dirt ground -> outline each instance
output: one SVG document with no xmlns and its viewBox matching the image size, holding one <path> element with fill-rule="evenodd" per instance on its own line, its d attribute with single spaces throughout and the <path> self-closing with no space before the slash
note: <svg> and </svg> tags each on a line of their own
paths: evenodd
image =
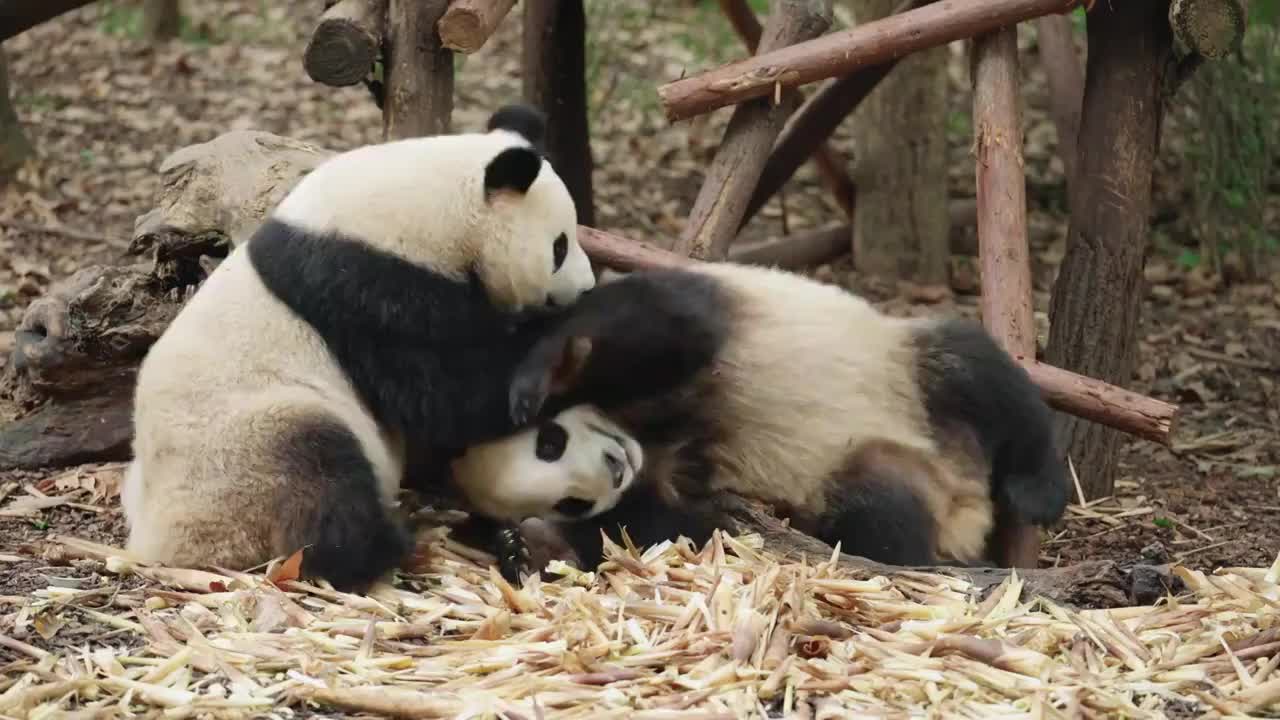
<svg viewBox="0 0 1280 720">
<path fill-rule="evenodd" d="M 380 116 L 363 88 L 332 89 L 310 81 L 301 67 L 302 50 L 322 4 L 223 1 L 187 4 L 183 39 L 155 47 L 137 38 L 135 6 L 102 1 L 5 42 L 15 106 L 40 157 L 0 199 L 0 365 L 24 308 L 54 282 L 88 263 L 118 261 L 138 215 L 152 207 L 160 161 L 172 151 L 231 129 L 255 127 L 339 149 L 380 139 Z M 1177 560 L 1198 568 L 1272 563 L 1280 533 L 1280 272 L 1273 263 L 1256 283 L 1224 282 L 1176 263 L 1179 244 L 1195 244 L 1186 218 L 1175 123 L 1170 123 L 1156 188 L 1159 244 L 1151 254 L 1142 323 L 1141 364 L 1129 387 L 1182 405 L 1182 421 L 1172 450 L 1134 439 L 1125 446 L 1117 497 L 1074 510 L 1043 547 L 1044 564 L 1066 564 L 1089 558 Z M 620 3 L 592 13 L 592 131 L 598 226 L 643 241 L 678 232 L 728 117 L 726 110 L 673 127 L 663 119 L 652 89 L 659 82 L 741 54 L 726 25 L 704 8 L 666 2 L 651 12 Z M 56 532 L 121 543 L 124 525 L 114 495 L 119 473 L 114 467 L 0 474 L 0 509 L 9 506 L 33 483 L 51 493 L 74 491 L 77 504 L 0 514 L 0 596 L 20 594 L 34 587 L 82 582 L 75 567 L 13 556 L 24 544 Z M 1061 165 L 1053 156 L 1053 128 L 1046 115 L 1045 83 L 1032 48 L 1025 57 L 1027 158 L 1038 311 L 1047 311 L 1047 291 L 1066 239 Z M 460 62 L 454 128 L 478 128 L 494 106 L 520 97 L 519 24 L 510 19 L 482 51 Z M 785 190 L 786 219 L 776 198 L 747 228 L 746 239 L 769 237 L 835 222 L 840 214 L 807 165 Z M 962 48 L 956 46 L 952 66 L 951 190 L 957 196 L 973 195 L 967 71 Z M 817 270 L 819 276 L 854 287 L 904 312 L 921 311 L 882 283 L 850 272 L 847 261 Z M 854 152 L 845 127 L 832 142 L 847 157 Z M 955 305 L 971 313 L 975 297 L 960 294 Z"/>
</svg>

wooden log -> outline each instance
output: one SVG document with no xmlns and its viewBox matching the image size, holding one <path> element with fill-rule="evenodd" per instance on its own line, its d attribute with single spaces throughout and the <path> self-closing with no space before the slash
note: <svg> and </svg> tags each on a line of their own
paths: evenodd
<svg viewBox="0 0 1280 720">
<path fill-rule="evenodd" d="M 94 0 L 0 0 L 0 42 L 17 35 L 35 26 L 72 10 L 89 4 Z"/>
<path fill-rule="evenodd" d="M 143 7 L 143 25 L 142 30 L 144 37 L 154 41 L 163 41 L 177 37 L 181 27 L 181 11 L 179 0 L 144 0 Z"/>
<path fill-rule="evenodd" d="M 567 186 L 576 206 L 579 224 L 594 225 L 593 173 L 594 165 L 591 150 L 585 72 L 586 15 L 583 0 L 524 0 L 523 17 L 523 94 L 525 101 L 541 109 L 547 116 L 546 151 L 553 165 Z"/>
<path fill-rule="evenodd" d="M 311 80 L 335 87 L 349 86 L 360 82 L 372 71 L 381 49 L 387 17 L 387 0 L 340 0 L 324 11 L 304 50 L 303 66 Z"/>
<path fill-rule="evenodd" d="M 1010 26 L 975 38 L 972 47 L 972 67 L 974 146 L 976 150 L 977 226 L 981 272 L 981 314 L 984 325 L 1006 352 L 1014 356 L 1034 359 L 1036 350 L 1024 175 L 1016 26 Z M 1037 567 L 1039 554 L 1039 528 L 1001 512 L 993 530 L 992 561 L 1007 567 Z"/>
<path fill-rule="evenodd" d="M 787 98 L 761 99 L 744 103 L 734 109 L 723 139 L 707 172 L 685 228 L 675 247 L 676 252 L 687 256 L 717 260 L 723 259 L 742 222 L 747 202 L 758 183 L 767 157 L 787 118 L 799 103 L 793 94 Z M 760 50 L 767 52 L 818 36 L 829 27 L 832 17 L 831 0 L 779 0 L 774 6 L 759 43 Z"/>
<path fill-rule="evenodd" d="M 1049 14 L 1070 12 L 1080 0 L 985 0 L 981 2 L 943 2 L 935 3 L 811 40 L 767 52 L 702 73 L 667 83 L 658 89 L 666 117 L 672 122 L 752 99 L 776 94 L 786 89 L 853 72 L 916 51 L 971 37 L 997 28 Z"/>
<path fill-rule="evenodd" d="M 823 138 L 808 157 L 812 159 L 821 180 L 846 216 L 853 219 L 855 186 L 848 174 L 845 160 Z M 763 30 L 755 13 L 745 0 L 720 0 L 721 9 L 750 53 L 755 53 Z M 754 213 L 749 202 L 747 213 L 741 222 L 740 227 L 746 224 Z"/>
<path fill-rule="evenodd" d="M 899 57 L 894 57 L 884 62 L 869 66 L 829 82 L 817 92 L 791 117 L 770 154 L 758 184 L 748 203 L 743 222 L 743 226 L 757 213 L 760 208 L 790 180 L 803 161 L 820 142 L 825 142 L 845 119 L 897 64 Z M 907 0 L 895 8 L 894 15 L 928 4 L 936 0 Z M 856 188 L 852 188 L 851 210 L 856 209 Z"/>
<path fill-rule="evenodd" d="M 384 138 L 388 140 L 442 134 L 450 131 L 454 91 L 454 67 L 452 51 L 442 46 L 436 27 L 447 8 L 450 0 L 388 0 L 384 67 L 385 79 L 385 97 L 383 101 Z"/>
<path fill-rule="evenodd" d="M 1247 0 L 1172 0 L 1169 7 L 1168 21 L 1179 44 L 1208 59 L 1220 59 L 1239 48 L 1244 36 L 1247 20 Z"/>
<path fill-rule="evenodd" d="M 1058 410 L 1168 446 L 1178 410 L 1177 406 L 1138 394 L 1128 390 L 1035 361 L 1033 356 L 1014 356 L 1024 365 L 1050 405 Z M 580 243 L 595 262 L 619 271 L 627 271 L 667 267 L 681 267 L 698 261 L 672 253 L 651 244 L 632 241 L 604 231 L 580 226 L 578 230 Z"/>
<path fill-rule="evenodd" d="M 1149 220 L 1152 201 L 1152 181 L 1161 123 L 1161 94 L 1173 55 L 1172 37 L 1165 15 L 1168 9 L 1161 3 L 1096 3 L 1089 13 L 1086 79 L 1079 138 L 1080 152 L 1070 202 L 1070 220 L 1065 253 L 1050 300 L 1050 335 L 1045 359 L 1056 366 L 1115 384 L 1130 380 L 1137 363 L 1137 338 L 1143 293 L 1143 264 L 1150 240 Z M 1083 423 L 1072 416 L 1059 417 L 1059 437 L 1077 470 L 1086 499 L 1112 494 L 1121 438 L 1106 426 Z M 1137 423 L 1142 418 L 1130 408 L 1130 417 Z"/>
<path fill-rule="evenodd" d="M 439 36 L 444 47 L 466 54 L 475 52 L 483 46 L 515 4 L 515 0 L 455 0 L 450 5 L 437 25 Z"/>
<path fill-rule="evenodd" d="M 746 245 L 737 245 L 730 250 L 728 259 L 733 262 L 771 266 L 794 270 L 810 267 L 831 261 L 850 252 L 849 238 L 853 228 L 848 224 L 840 224 L 797 235 L 763 241 Z"/>
<path fill-rule="evenodd" d="M 1058 140 L 1058 154 L 1064 165 L 1064 172 L 1069 190 L 1077 159 L 1077 141 L 1084 84 L 1083 67 L 1074 39 L 1072 24 L 1069 17 L 1062 15 L 1048 15 L 1037 19 L 1036 24 L 1041 63 L 1047 78 L 1050 103 L 1050 114 L 1055 124 Z"/>
</svg>

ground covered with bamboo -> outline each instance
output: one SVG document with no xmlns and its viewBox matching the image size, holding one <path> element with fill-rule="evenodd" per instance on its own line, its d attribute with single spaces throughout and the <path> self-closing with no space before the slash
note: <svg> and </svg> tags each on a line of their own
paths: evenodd
<svg viewBox="0 0 1280 720">
<path fill-rule="evenodd" d="M 1278 603 L 1280 556 L 1270 568 L 1226 568 L 1210 573 L 1175 566 L 1189 591 L 1149 607 L 1075 610 L 1025 595 L 1016 576 L 980 599 L 956 578 L 921 573 L 894 578 L 861 575 L 831 565 L 782 563 L 751 537 L 715 537 L 701 550 L 681 541 L 643 550 L 614 545 L 600 570 L 514 588 L 470 552 L 439 535 L 425 539 L 412 571 L 362 597 L 299 581 L 289 558 L 252 573 L 163 568 L 135 563 L 118 548 L 62 536 L 48 537 L 29 548 L 44 557 L 43 579 L 25 595 L 4 597 L 6 633 L 0 635 L 0 713 L 7 717 L 123 717 L 133 713 L 169 717 L 290 717 L 334 710 L 401 717 L 652 718 L 840 717 L 851 711 L 870 717 L 1111 717 L 1154 718 L 1253 713 L 1280 699 Z"/>
<path fill-rule="evenodd" d="M 414 693 L 433 685 L 430 710 L 454 717 L 485 689 L 513 702 L 510 717 L 545 717 L 583 717 L 635 697 L 652 718 L 709 717 L 819 694 L 895 707 L 949 706 L 958 717 L 1021 716 L 1077 703 L 1084 715 L 1151 717 L 1197 717 L 1206 712 L 1241 712 L 1274 691 L 1276 590 L 1271 572 L 1280 524 L 1280 254 L 1226 255 L 1216 268 L 1196 258 L 1204 224 L 1191 200 L 1192 171 L 1235 164 L 1198 155 L 1206 144 L 1196 129 L 1216 117 L 1182 108 L 1183 94 L 1170 103 L 1155 182 L 1154 249 L 1146 265 L 1138 370 L 1127 387 L 1181 406 L 1172 448 L 1127 440 L 1114 496 L 1075 502 L 1041 548 L 1044 567 L 1093 559 L 1180 565 L 1186 593 L 1155 608 L 1059 611 L 1001 589 L 1007 604 L 961 603 L 963 589 L 955 579 L 833 580 L 821 568 L 780 565 L 725 540 L 725 560 L 697 567 L 687 549 L 658 550 L 589 581 L 544 584 L 507 597 L 481 565 L 445 551 L 373 602 L 235 576 L 190 588 L 195 574 L 131 570 L 125 561 L 102 562 L 100 550 L 56 540 L 76 536 L 118 549 L 124 540 L 116 464 L 0 474 L 0 716 L 58 715 L 63 698 L 118 708 L 120 697 L 158 716 L 163 703 L 196 698 L 253 716 L 269 690 L 303 716 L 316 679 L 343 696 L 404 700 L 383 687 Z M 0 371 L 26 306 L 83 265 L 121 260 L 136 218 L 154 207 L 159 161 L 174 150 L 238 128 L 260 129 L 338 149 L 379 139 L 381 117 L 363 87 L 334 89 L 309 80 L 301 60 L 322 3 L 188 2 L 180 39 L 155 47 L 138 36 L 137 5 L 103 0 L 5 42 L 15 109 L 41 157 L 0 194 Z M 717 3 L 632 3 L 588 0 L 588 76 L 597 227 L 648 243 L 679 236 L 730 114 L 725 110 L 672 126 L 657 105 L 656 85 L 742 56 L 741 44 L 718 15 Z M 1065 185 L 1033 31 L 1023 26 L 1027 193 L 1037 325 L 1043 343 L 1045 312 L 1066 236 Z M 846 258 L 812 270 L 816 277 L 860 291 L 891 313 L 977 312 L 973 227 L 961 221 L 953 229 L 949 298 L 857 274 Z M 454 128 L 478 128 L 491 108 L 520 96 L 520 24 L 514 13 L 480 51 L 459 61 Z M 810 162 L 743 228 L 743 242 L 780 238 L 846 221 Z M 971 103 L 965 51 L 957 43 L 950 63 L 949 182 L 952 205 L 974 196 Z M 1265 195 L 1259 227 L 1280 227 L 1280 187 L 1271 182 L 1249 191 Z M 773 626 L 802 637 L 779 667 Z M 749 661 L 733 666 L 742 626 L 756 635 Z M 856 152 L 847 124 L 828 145 L 847 159 Z M 584 709 L 565 710 L 562 701 L 585 697 Z M 15 412 L 0 398 L 0 424 Z M 837 2 L 836 28 L 849 20 Z"/>
</svg>

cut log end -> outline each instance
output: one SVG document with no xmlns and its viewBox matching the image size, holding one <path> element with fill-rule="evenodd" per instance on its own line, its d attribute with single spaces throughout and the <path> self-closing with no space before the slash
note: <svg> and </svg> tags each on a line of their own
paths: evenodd
<svg viewBox="0 0 1280 720">
<path fill-rule="evenodd" d="M 326 9 L 304 51 L 303 64 L 306 71 L 313 80 L 333 87 L 344 87 L 359 83 L 371 72 L 378 57 L 383 39 L 387 4 L 386 0 L 340 0 Z"/>
<path fill-rule="evenodd" d="M 1180 43 L 1205 58 L 1218 59 L 1226 56 L 1238 47 L 1243 38 L 1247 20 L 1247 10 L 1242 0 L 1172 0 L 1169 11 L 1169 22 L 1175 36 Z"/>
<path fill-rule="evenodd" d="M 513 0 L 458 0 L 451 4 L 437 25 L 437 30 L 443 47 L 462 53 L 474 53 L 483 46 L 515 4 Z"/>
</svg>

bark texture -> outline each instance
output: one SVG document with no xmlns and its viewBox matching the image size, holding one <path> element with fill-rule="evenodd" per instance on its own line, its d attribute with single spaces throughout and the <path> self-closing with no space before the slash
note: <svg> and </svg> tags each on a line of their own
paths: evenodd
<svg viewBox="0 0 1280 720">
<path fill-rule="evenodd" d="M 1070 12 L 1080 0 L 984 0 L 980 2 L 939 2 L 805 42 L 767 52 L 696 75 L 664 84 L 657 89 L 667 118 L 676 121 L 755 98 L 771 95 L 809 83 L 849 73 L 921 50 L 934 47 L 1044 15 Z"/>
<path fill-rule="evenodd" d="M 486 42 L 515 4 L 515 0 L 453 0 L 438 25 L 438 32 L 445 47 L 463 53 L 472 53 L 480 49 Z"/>
<path fill-rule="evenodd" d="M 1079 140 L 1081 148 L 1076 180 L 1071 189 L 1071 216 L 1066 251 L 1051 298 L 1048 361 L 1054 365 L 1120 386 L 1132 379 L 1136 358 L 1136 341 L 1143 288 L 1143 261 L 1148 245 L 1152 174 L 1160 130 L 1160 90 L 1173 45 L 1164 3 L 1155 2 L 1097 3 L 1088 16 L 1088 59 Z M 1060 443 L 1072 458 L 1087 499 L 1112 493 L 1121 436 L 1113 430 L 1065 416 L 1060 418 Z"/>
<path fill-rule="evenodd" d="M 449 133 L 453 106 L 454 86 L 453 52 L 442 46 L 436 27 L 448 6 L 450 0 L 389 0 L 386 26 L 385 95 L 383 102 L 384 138 L 389 140 Z"/>
<path fill-rule="evenodd" d="M 735 107 L 724 136 L 693 205 L 686 227 L 674 249 L 679 254 L 702 259 L 724 260 L 745 214 L 747 204 L 758 183 L 769 153 L 789 116 L 799 105 L 798 94 L 787 93 L 781 97 L 753 99 Z M 817 37 L 830 26 L 832 15 L 831 0 L 777 0 L 764 27 L 758 48 L 762 53 L 782 48 Z"/>
<path fill-rule="evenodd" d="M 546 149 L 554 168 L 564 181 L 575 203 L 579 224 L 594 225 L 594 209 L 592 177 L 594 166 L 590 144 L 585 67 L 586 18 L 583 0 L 523 0 L 523 93 L 525 100 L 548 114 Z"/>
<path fill-rule="evenodd" d="M 910 279 L 921 285 L 947 286 L 949 267 L 949 228 L 947 174 L 946 122 L 948 110 L 946 65 L 949 53 L 944 45 L 907 56 L 868 95 L 853 116 L 855 155 L 853 178 L 858 190 L 858 210 L 854 218 L 852 239 L 855 267 L 861 272 L 892 279 Z M 850 0 L 858 17 L 870 21 L 891 15 L 898 0 Z"/>
<path fill-rule="evenodd" d="M 322 15 L 304 51 L 303 66 L 311 79 L 330 86 L 339 87 L 354 85 L 362 80 L 373 70 L 383 42 L 388 4 L 387 0 L 340 0 L 327 9 Z"/>
<path fill-rule="evenodd" d="M 1016 26 L 1011 26 L 974 38 L 972 45 L 972 63 L 974 146 L 976 150 L 977 224 L 981 273 L 981 307 L 983 324 L 1009 354 L 1024 361 L 1036 357 L 1035 331 L 1027 224 Z M 1039 529 L 1000 512 L 993 533 L 993 562 L 1006 567 L 1037 567 L 1039 554 Z"/>
</svg>

